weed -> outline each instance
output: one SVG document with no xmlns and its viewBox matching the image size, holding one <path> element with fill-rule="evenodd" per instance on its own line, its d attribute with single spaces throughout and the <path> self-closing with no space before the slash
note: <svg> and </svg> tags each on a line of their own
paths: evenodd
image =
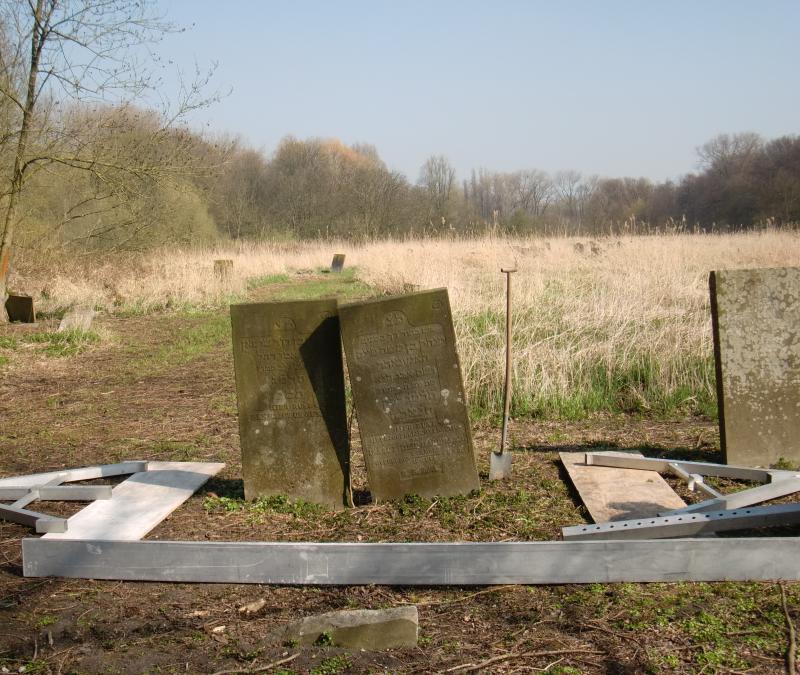
<svg viewBox="0 0 800 675">
<path fill-rule="evenodd" d="M 350 656 L 349 652 L 345 652 L 341 655 L 334 656 L 323 659 L 320 665 L 311 669 L 310 675 L 338 675 L 347 669 L 352 667 L 353 663 L 348 660 Z"/>
<path fill-rule="evenodd" d="M 16 350 L 18 347 L 18 342 L 16 338 L 9 336 L 0 335 L 0 349 L 7 349 Z"/>
<path fill-rule="evenodd" d="M 328 631 L 323 631 L 318 637 L 313 644 L 317 646 L 333 646 L 332 634 Z"/>
<path fill-rule="evenodd" d="M 35 626 L 40 628 L 52 625 L 61 617 L 56 616 L 47 615 L 39 619 L 35 624 Z"/>
</svg>

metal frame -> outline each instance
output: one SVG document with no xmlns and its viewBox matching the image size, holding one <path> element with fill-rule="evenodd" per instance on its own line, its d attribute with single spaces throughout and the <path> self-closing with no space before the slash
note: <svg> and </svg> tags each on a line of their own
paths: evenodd
<svg viewBox="0 0 800 675">
<path fill-rule="evenodd" d="M 800 491 L 800 472 L 766 469 L 697 462 L 673 461 L 663 459 L 616 455 L 601 453 L 586 453 L 586 464 L 591 465 L 621 468 L 649 470 L 672 474 L 682 479 L 692 491 L 703 493 L 711 499 L 682 508 L 660 512 L 659 516 L 663 517 L 690 513 L 739 509 L 795 493 Z M 764 485 L 734 493 L 723 495 L 704 483 L 703 476 L 713 476 L 756 481 L 766 481 Z"/>
<path fill-rule="evenodd" d="M 469 585 L 750 580 L 800 580 L 800 538 L 725 538 L 658 540 L 553 542 L 376 544 L 338 543 L 264 543 L 141 541 L 83 541 L 43 538 L 22 540 L 23 568 L 25 577 L 59 577 L 165 582 L 290 584 L 295 585 Z"/>
<path fill-rule="evenodd" d="M 0 518 L 23 525 L 34 527 L 37 533 L 65 533 L 68 529 L 68 520 L 36 512 L 23 508 L 34 501 L 90 501 L 112 499 L 112 486 L 63 486 L 62 483 L 147 471 L 147 461 L 131 461 L 121 463 L 24 476 L 4 479 L 0 479 L 0 500 L 16 500 L 10 505 L 0 505 Z"/>
</svg>

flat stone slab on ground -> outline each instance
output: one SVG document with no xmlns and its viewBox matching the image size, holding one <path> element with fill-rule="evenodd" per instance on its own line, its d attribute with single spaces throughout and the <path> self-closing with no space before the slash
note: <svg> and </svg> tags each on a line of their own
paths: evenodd
<svg viewBox="0 0 800 675">
<path fill-rule="evenodd" d="M 479 486 L 463 382 L 458 358 L 447 289 L 437 289 L 339 306 L 341 328 L 372 498 L 376 501 L 399 499 L 410 493 L 417 493 L 426 498 L 468 493 Z"/>
<path fill-rule="evenodd" d="M 309 300 L 305 301 L 232 305 L 233 347 L 245 497 L 253 500 L 260 495 L 275 496 L 283 494 L 340 509 L 352 503 L 349 467 L 349 440 L 346 416 L 343 367 L 336 300 Z"/>
<path fill-rule="evenodd" d="M 585 452 L 560 452 L 560 457 L 576 489 L 595 523 L 601 523 L 657 516 L 659 512 L 686 507 L 686 503 L 680 498 L 657 472 L 634 469 L 624 469 L 591 465 L 587 466 L 585 462 Z M 621 452 L 613 454 L 643 456 L 640 452 Z"/>
<path fill-rule="evenodd" d="M 301 644 L 315 644 L 324 633 L 330 633 L 332 646 L 371 650 L 379 650 L 403 648 L 416 648 L 418 644 L 418 613 L 416 605 L 378 610 L 355 610 L 335 612 L 305 618 L 277 629 L 264 638 L 264 644 L 282 643 L 291 640 L 296 640 Z"/>
<path fill-rule="evenodd" d="M 711 271 L 709 280 L 711 299 L 721 444 L 726 464 L 767 467 L 783 458 L 800 464 L 800 313 L 800 268 L 769 269 Z"/>
</svg>

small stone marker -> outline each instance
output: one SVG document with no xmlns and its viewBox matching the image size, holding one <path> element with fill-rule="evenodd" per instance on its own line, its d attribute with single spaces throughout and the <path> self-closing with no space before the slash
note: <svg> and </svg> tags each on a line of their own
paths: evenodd
<svg viewBox="0 0 800 675">
<path fill-rule="evenodd" d="M 418 644 L 418 611 L 416 605 L 378 610 L 354 610 L 334 612 L 305 618 L 282 627 L 267 635 L 264 640 L 265 644 L 283 643 L 290 640 L 297 640 L 299 644 L 315 644 L 325 632 L 329 634 L 331 646 L 374 651 L 403 648 L 416 648 Z"/>
<path fill-rule="evenodd" d="M 221 259 L 214 261 L 214 271 L 216 278 L 220 281 L 226 281 L 231 277 L 233 269 L 233 259 Z"/>
<path fill-rule="evenodd" d="M 343 369 L 336 300 L 310 300 L 306 301 L 231 305 L 233 348 L 245 495 L 246 499 L 283 494 L 340 509 L 352 504 L 349 467 L 349 440 L 346 417 Z"/>
<path fill-rule="evenodd" d="M 335 254 L 330 269 L 331 273 L 341 273 L 343 269 L 344 265 L 345 258 L 345 254 Z"/>
<path fill-rule="evenodd" d="M 66 313 L 60 322 L 57 332 L 61 332 L 65 330 L 70 330 L 79 329 L 87 331 L 91 328 L 92 323 L 95 312 L 90 308 L 78 308 Z"/>
<path fill-rule="evenodd" d="M 800 303 L 800 269 L 793 268 L 712 271 L 709 280 L 711 300 L 721 445 L 727 464 L 767 467 L 782 458 L 800 464 Z"/>
<path fill-rule="evenodd" d="M 479 486 L 462 378 L 458 359 L 447 289 L 437 289 L 385 299 L 373 300 L 339 306 L 341 327 L 372 497 L 376 501 L 399 499 L 409 493 L 417 493 L 427 498 L 467 493 Z"/>
<path fill-rule="evenodd" d="M 9 322 L 36 323 L 34 304 L 33 298 L 29 295 L 7 291 L 8 297 L 6 301 L 5 307 Z"/>
</svg>

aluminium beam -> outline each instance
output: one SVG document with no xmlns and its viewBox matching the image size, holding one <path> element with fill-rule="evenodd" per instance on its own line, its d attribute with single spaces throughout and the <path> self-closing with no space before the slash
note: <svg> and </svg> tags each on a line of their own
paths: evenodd
<svg viewBox="0 0 800 675">
<path fill-rule="evenodd" d="M 669 516 L 566 527 L 562 528 L 563 541 L 637 539 L 655 539 L 674 537 L 689 537 L 707 533 L 742 529 L 796 524 L 800 523 L 800 504 L 793 503 L 706 513 L 691 513 Z"/>
<path fill-rule="evenodd" d="M 753 580 L 800 580 L 800 538 L 735 538 L 611 541 L 475 543 L 412 543 L 398 544 L 133 541 L 117 541 L 28 538 L 22 540 L 23 568 L 25 577 L 60 577 L 165 582 L 244 583 L 306 585 L 466 585 Z"/>
<path fill-rule="evenodd" d="M 41 485 L 57 477 L 65 475 L 64 482 L 88 480 L 106 477 L 144 472 L 148 470 L 148 462 L 137 460 L 112 464 L 74 469 L 67 469 L 51 472 L 21 476 L 17 476 L 0 479 L 0 487 L 13 486 L 26 486 Z"/>
<path fill-rule="evenodd" d="M 38 533 L 65 533 L 67 530 L 67 520 L 17 507 L 12 505 L 0 505 L 0 518 L 12 522 L 30 527 L 34 527 Z"/>
<path fill-rule="evenodd" d="M 33 498 L 43 501 L 89 501 L 110 499 L 112 494 L 112 486 L 105 485 L 79 486 L 10 486 L 0 487 L 0 500 L 19 500 L 25 498 L 33 491 L 38 492 L 38 497 Z"/>
<path fill-rule="evenodd" d="M 679 461 L 656 458 L 642 458 L 630 455 L 623 456 L 598 452 L 596 453 L 586 453 L 586 464 L 611 467 L 650 470 L 666 473 L 672 473 L 671 464 L 679 466 L 688 473 L 760 482 L 767 482 L 800 476 L 797 472 L 736 466 L 699 462 Z"/>
<path fill-rule="evenodd" d="M 800 491 L 800 477 L 782 479 L 772 483 L 724 495 L 718 498 L 705 501 L 679 509 L 658 513 L 663 517 L 679 514 L 737 509 L 742 508 L 792 494 Z"/>
</svg>

